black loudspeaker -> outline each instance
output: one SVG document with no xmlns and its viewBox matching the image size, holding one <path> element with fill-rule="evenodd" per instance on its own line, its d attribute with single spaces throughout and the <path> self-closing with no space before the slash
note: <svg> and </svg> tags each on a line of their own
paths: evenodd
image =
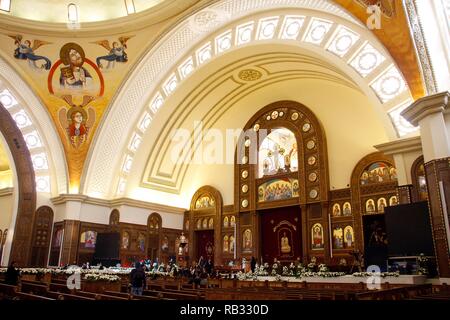
<svg viewBox="0 0 450 320">
<path fill-rule="evenodd" d="M 416 203 L 386 207 L 385 214 L 386 227 L 388 242 L 388 251 L 390 256 L 416 256 L 422 253 L 426 256 L 434 256 L 433 240 L 432 235 L 429 212 L 428 206 L 428 202 L 418 202 Z"/>
<path fill-rule="evenodd" d="M 113 266 L 117 265 L 120 261 L 120 233 L 115 232 L 113 233 L 101 233 L 97 234 L 97 238 L 96 242 L 95 251 L 93 258 L 93 264 L 95 265 L 99 263 L 106 267 Z"/>
</svg>

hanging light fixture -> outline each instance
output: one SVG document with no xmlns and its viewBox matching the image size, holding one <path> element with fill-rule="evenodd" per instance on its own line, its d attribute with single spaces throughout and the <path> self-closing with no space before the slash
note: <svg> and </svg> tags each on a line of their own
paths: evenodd
<svg viewBox="0 0 450 320">
<path fill-rule="evenodd" d="M 125 1 L 125 5 L 127 12 L 128 15 L 136 13 L 134 2 L 134 0 L 123 0 Z"/>
<path fill-rule="evenodd" d="M 0 0 L 0 10 L 3 11 L 10 12 L 11 6 L 11 0 Z"/>
</svg>

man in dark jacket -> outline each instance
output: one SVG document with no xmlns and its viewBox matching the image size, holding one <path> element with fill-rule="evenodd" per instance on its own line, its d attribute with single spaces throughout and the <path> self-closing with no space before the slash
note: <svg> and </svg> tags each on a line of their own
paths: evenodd
<svg viewBox="0 0 450 320">
<path fill-rule="evenodd" d="M 18 280 L 20 275 L 20 272 L 17 268 L 16 270 L 17 264 L 14 260 L 7 269 L 5 276 L 5 283 L 7 284 L 16 286 L 18 284 Z"/>
<path fill-rule="evenodd" d="M 144 287 L 146 287 L 146 277 L 145 272 L 139 262 L 136 262 L 135 267 L 136 268 L 132 270 L 130 274 L 131 292 L 132 295 L 142 295 Z"/>
<path fill-rule="evenodd" d="M 256 262 L 256 258 L 253 256 L 252 256 L 250 264 L 251 268 L 251 272 L 253 273 L 255 272 Z"/>
</svg>

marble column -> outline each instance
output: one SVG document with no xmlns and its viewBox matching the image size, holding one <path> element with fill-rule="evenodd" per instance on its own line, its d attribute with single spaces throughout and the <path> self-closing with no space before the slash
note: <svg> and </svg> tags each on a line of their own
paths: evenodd
<svg viewBox="0 0 450 320">
<path fill-rule="evenodd" d="M 430 217 L 438 269 L 440 277 L 450 277 L 450 254 L 449 250 L 450 238 L 449 215 L 450 207 L 450 110 L 449 106 L 450 92 L 444 92 L 425 97 L 418 100 L 402 112 L 402 116 L 415 126 L 420 126 L 421 139 L 423 152 L 425 163 L 425 168 L 429 197 Z"/>
</svg>

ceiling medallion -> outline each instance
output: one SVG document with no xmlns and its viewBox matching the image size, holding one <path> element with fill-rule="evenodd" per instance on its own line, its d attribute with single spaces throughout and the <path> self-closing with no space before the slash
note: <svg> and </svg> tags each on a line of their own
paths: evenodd
<svg viewBox="0 0 450 320">
<path fill-rule="evenodd" d="M 262 77 L 262 73 L 260 71 L 253 69 L 246 69 L 239 72 L 238 76 L 241 80 L 248 81 L 255 81 L 261 78 Z"/>
<path fill-rule="evenodd" d="M 376 5 L 380 8 L 382 13 L 386 16 L 390 18 L 391 18 L 396 14 L 395 5 L 395 0 L 354 0 L 357 2 L 366 7 L 374 5 Z"/>
</svg>

